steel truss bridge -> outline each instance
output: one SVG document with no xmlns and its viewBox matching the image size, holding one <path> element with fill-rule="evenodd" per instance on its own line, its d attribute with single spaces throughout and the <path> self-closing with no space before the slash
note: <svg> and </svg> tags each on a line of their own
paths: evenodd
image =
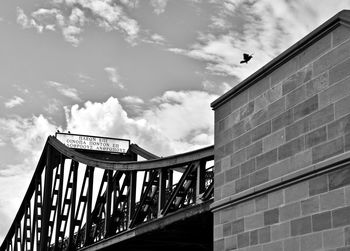
<svg viewBox="0 0 350 251">
<path fill-rule="evenodd" d="M 114 155 L 105 153 L 93 154 L 68 148 L 54 137 L 49 136 L 46 143 L 30 184 L 13 222 L 1 246 L 0 251 L 35 250 L 177 250 L 212 250 L 212 215 L 208 209 L 213 197 L 213 183 L 214 147 L 212 146 L 191 152 L 162 158 L 158 157 L 131 143 L 128 153 Z M 136 161 L 138 156 L 143 157 L 144 161 Z"/>
</svg>

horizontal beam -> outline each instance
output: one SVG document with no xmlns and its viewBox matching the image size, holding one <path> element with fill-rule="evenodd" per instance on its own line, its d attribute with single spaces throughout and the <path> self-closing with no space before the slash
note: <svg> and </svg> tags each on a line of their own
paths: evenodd
<svg viewBox="0 0 350 251">
<path fill-rule="evenodd" d="M 48 143 L 52 146 L 58 151 L 68 157 L 74 160 L 90 166 L 93 166 L 105 169 L 127 171 L 142 171 L 154 169 L 167 168 L 172 168 L 188 164 L 190 162 L 201 159 L 214 159 L 214 145 L 210 146 L 197 150 L 181 154 L 151 160 L 143 161 L 114 162 L 112 161 L 103 161 L 89 157 L 72 149 L 69 148 L 62 143 L 51 135 L 48 139 Z"/>
</svg>

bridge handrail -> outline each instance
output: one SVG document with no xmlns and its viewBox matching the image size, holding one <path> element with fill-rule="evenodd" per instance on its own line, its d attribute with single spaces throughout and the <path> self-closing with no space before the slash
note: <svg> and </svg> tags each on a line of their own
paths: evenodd
<svg viewBox="0 0 350 251">
<path fill-rule="evenodd" d="M 132 171 L 143 171 L 147 170 L 173 167 L 180 166 L 184 165 L 194 160 L 199 159 L 211 158 L 214 154 L 214 147 L 213 145 L 200 149 L 180 154 L 150 160 L 140 161 L 124 161 L 120 162 L 103 160 L 96 159 L 85 155 L 70 148 L 69 148 L 53 136 L 49 136 L 47 142 L 58 151 L 62 154 L 72 159 L 87 165 L 111 170 Z"/>
</svg>

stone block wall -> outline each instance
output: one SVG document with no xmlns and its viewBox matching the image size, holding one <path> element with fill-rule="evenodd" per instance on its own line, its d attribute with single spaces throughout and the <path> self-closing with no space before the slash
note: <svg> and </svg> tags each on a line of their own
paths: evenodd
<svg viewBox="0 0 350 251">
<path fill-rule="evenodd" d="M 214 214 L 214 250 L 261 251 L 310 251 L 315 250 L 346 251 L 350 250 L 350 164 L 343 168 L 311 178 L 305 181 L 291 185 L 282 189 L 278 189 L 223 209 Z"/>
<path fill-rule="evenodd" d="M 212 208 L 214 215 L 214 246 L 216 251 L 236 249 L 248 251 L 253 250 L 350 250 L 350 187 L 350 164 L 344 167 L 338 163 L 350 158 L 350 26 L 343 24 L 350 22 L 350 11 L 343 11 L 331 19 L 228 93 L 212 103 L 215 113 L 215 172 L 214 201 Z"/>
</svg>

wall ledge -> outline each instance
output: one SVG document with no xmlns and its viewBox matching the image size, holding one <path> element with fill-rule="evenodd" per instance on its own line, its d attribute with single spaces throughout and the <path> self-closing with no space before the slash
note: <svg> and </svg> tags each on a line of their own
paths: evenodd
<svg viewBox="0 0 350 251">
<path fill-rule="evenodd" d="M 313 164 L 301 169 L 269 181 L 260 185 L 253 187 L 231 196 L 215 202 L 211 204 L 210 208 L 212 212 L 216 212 L 225 208 L 230 207 L 255 198 L 262 195 L 269 193 L 273 191 L 281 189 L 314 177 L 343 167 L 350 164 L 350 152 L 346 152 L 341 154 L 325 160 L 319 163 Z"/>
</svg>

